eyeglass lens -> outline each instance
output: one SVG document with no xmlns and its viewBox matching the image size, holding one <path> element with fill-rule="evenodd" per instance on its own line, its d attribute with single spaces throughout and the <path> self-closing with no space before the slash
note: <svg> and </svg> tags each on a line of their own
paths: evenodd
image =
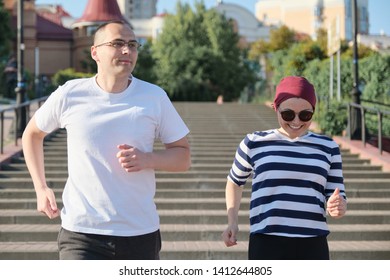
<svg viewBox="0 0 390 280">
<path fill-rule="evenodd" d="M 283 110 L 285 111 L 280 111 L 281 116 L 284 121 L 292 121 L 295 119 L 296 113 L 292 110 Z M 302 110 L 304 111 L 301 111 L 297 114 L 300 120 L 300 121 L 305 122 L 312 120 L 313 112 L 306 110 Z"/>
<path fill-rule="evenodd" d="M 128 46 L 129 48 L 133 50 L 138 49 L 139 46 L 140 48 L 140 44 L 139 43 L 135 41 L 131 41 L 127 42 L 118 40 L 119 41 L 113 41 L 111 42 L 112 46 L 116 48 L 120 48 L 120 49 L 124 47 L 124 46 Z"/>
</svg>

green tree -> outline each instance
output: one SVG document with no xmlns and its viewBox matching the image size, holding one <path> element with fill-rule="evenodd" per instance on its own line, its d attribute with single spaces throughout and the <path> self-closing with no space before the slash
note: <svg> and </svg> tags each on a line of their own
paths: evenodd
<svg viewBox="0 0 390 280">
<path fill-rule="evenodd" d="M 155 61 L 153 58 L 151 49 L 152 45 L 151 41 L 147 41 L 140 49 L 139 51 L 137 63 L 135 68 L 133 72 L 134 76 L 143 80 L 147 81 L 151 83 L 156 83 L 157 81 L 157 77 L 154 70 L 155 65 Z"/>
<path fill-rule="evenodd" d="M 359 72 L 360 74 L 360 83 L 362 86 L 362 96 L 361 94 L 362 104 L 384 110 L 388 112 L 390 104 L 390 74 L 390 55 L 382 55 L 378 53 L 364 58 L 360 62 Z M 366 114 L 366 123 L 369 130 L 373 135 L 377 135 L 378 127 L 378 115 L 374 113 Z M 382 124 L 383 134 L 389 136 L 390 134 L 390 116 L 384 114 Z"/>
<path fill-rule="evenodd" d="M 259 41 L 252 45 L 250 51 L 250 57 L 257 59 L 265 56 L 268 60 L 269 69 L 272 73 L 272 88 L 286 75 L 302 75 L 309 79 L 315 87 L 318 99 L 315 118 L 322 132 L 331 135 L 340 135 L 347 127 L 347 105 L 352 99 L 351 93 L 353 86 L 353 50 L 346 40 L 341 41 L 340 80 L 341 101 L 336 99 L 337 88 L 337 63 L 333 63 L 333 100 L 330 96 L 330 60 L 327 56 L 327 35 L 325 30 L 318 30 L 316 42 L 308 38 L 301 38 L 286 27 L 282 27 L 271 32 L 271 38 L 270 42 Z M 363 105 L 374 106 L 388 111 L 390 100 L 390 75 L 390 56 L 380 54 L 363 45 L 358 45 L 359 67 L 359 85 L 362 91 L 361 97 Z M 369 131 L 376 133 L 378 122 L 376 114 L 367 114 L 366 123 Z M 383 129 L 385 136 L 390 134 L 390 123 L 387 118 L 383 122 Z"/>
<path fill-rule="evenodd" d="M 368 47 L 364 45 L 360 44 L 358 44 L 358 58 L 361 59 L 368 57 L 376 53 L 376 52 L 372 50 Z M 342 49 L 342 56 L 348 59 L 352 59 L 353 57 L 353 48 L 349 46 L 345 47 L 345 45 L 344 45 L 344 49 Z M 346 44 L 348 43 L 346 42 L 343 43 Z M 340 47 L 343 48 L 343 45 Z"/>
<path fill-rule="evenodd" d="M 330 135 L 341 135 L 343 130 L 345 130 L 347 123 L 346 107 L 343 101 L 344 100 L 338 101 L 336 97 L 336 92 L 334 88 L 334 96 L 331 100 L 329 86 L 330 64 L 329 59 L 322 60 L 318 59 L 314 59 L 308 63 L 302 75 L 312 82 L 316 90 L 317 98 L 316 112 L 314 119 L 323 133 Z M 342 67 L 343 71 L 341 77 L 341 93 L 345 93 L 350 91 L 350 86 L 352 85 L 351 78 L 351 73 L 346 69 L 351 65 L 345 61 L 342 61 Z M 337 81 L 336 75 L 334 75 L 333 84 L 336 85 Z"/>
<path fill-rule="evenodd" d="M 327 30 L 320 28 L 322 29 L 318 29 L 316 33 L 316 40 L 319 46 L 324 54 L 327 54 L 327 49 L 328 49 L 327 45 L 328 41 L 328 37 Z"/>
<path fill-rule="evenodd" d="M 293 31 L 284 25 L 276 29 L 272 29 L 270 32 L 270 38 L 269 43 L 261 39 L 251 44 L 249 51 L 249 58 L 255 60 L 259 62 L 262 61 L 263 67 L 265 64 L 265 70 L 267 77 L 273 77 L 266 81 L 267 86 L 264 87 L 266 91 L 266 95 L 272 96 L 274 93 L 274 87 L 280 80 L 289 71 L 283 61 L 288 53 L 288 48 L 289 48 L 298 41 L 298 35 Z"/>
<path fill-rule="evenodd" d="M 269 43 L 262 39 L 259 40 L 251 44 L 249 51 L 249 55 L 248 55 L 250 59 L 259 61 L 261 57 L 261 56 L 266 55 L 270 52 L 270 45 Z"/>
<path fill-rule="evenodd" d="M 0 96 L 9 96 L 11 90 L 15 87 L 14 82 L 11 83 L 4 72 L 6 65 L 10 58 L 10 53 L 12 40 L 14 35 L 11 29 L 10 24 L 10 16 L 8 12 L 4 8 L 3 1 L 0 1 Z"/>
<path fill-rule="evenodd" d="M 182 4 L 178 2 L 176 8 L 176 14 L 167 16 L 165 20 L 163 32 L 153 46 L 153 55 L 156 61 L 156 67 L 157 83 L 165 89 L 173 100 L 215 101 L 220 94 L 227 102 L 238 98 L 245 87 L 255 81 L 255 75 L 245 60 L 244 53 L 238 47 L 239 35 L 234 31 L 232 23 L 214 9 L 206 10 L 204 2 L 195 2 L 195 10 L 192 10 L 189 4 Z"/>
<path fill-rule="evenodd" d="M 364 87 L 362 94 L 363 99 L 379 103 L 390 105 L 390 55 L 385 55 L 375 54 L 365 58 L 361 60 L 359 70 L 361 83 L 365 86 Z"/>
<path fill-rule="evenodd" d="M 284 25 L 280 27 L 281 28 L 271 30 L 270 33 L 269 51 L 276 51 L 280 50 L 287 49 L 293 44 L 298 41 L 297 40 L 297 34 L 292 30 L 287 27 L 287 26 Z"/>
<path fill-rule="evenodd" d="M 302 75 L 306 68 L 309 62 L 316 59 L 321 60 L 325 58 L 326 56 L 323 50 L 319 44 L 316 41 L 308 40 L 307 39 L 301 42 L 295 43 L 288 48 L 282 49 L 277 51 L 273 53 L 270 61 L 272 68 L 274 72 L 274 82 L 278 83 L 281 78 L 287 75 Z"/>
<path fill-rule="evenodd" d="M 92 58 L 90 49 L 85 49 L 83 50 L 84 58 L 80 62 L 81 67 L 84 73 L 97 73 L 97 66 L 96 61 Z"/>
<path fill-rule="evenodd" d="M 9 53 L 13 36 L 13 33 L 9 24 L 10 22 L 10 16 L 8 12 L 4 9 L 4 6 L 3 1 L 0 1 L 0 58 L 7 57 Z"/>
<path fill-rule="evenodd" d="M 249 58 L 255 60 L 259 60 L 261 56 L 265 55 L 290 48 L 294 43 L 298 42 L 298 37 L 296 33 L 284 25 L 276 29 L 271 29 L 270 34 L 270 38 L 269 43 L 261 39 L 251 44 L 249 52 Z"/>
</svg>

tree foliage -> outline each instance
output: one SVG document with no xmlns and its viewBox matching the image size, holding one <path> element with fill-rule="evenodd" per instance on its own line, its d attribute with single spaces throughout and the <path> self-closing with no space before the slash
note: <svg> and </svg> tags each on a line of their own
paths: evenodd
<svg viewBox="0 0 390 280">
<path fill-rule="evenodd" d="M 284 49 L 288 49 L 291 45 L 297 42 L 297 34 L 286 26 L 283 24 L 280 28 L 271 30 L 270 33 L 269 51 L 273 52 L 276 51 Z"/>
<path fill-rule="evenodd" d="M 8 12 L 4 8 L 3 1 L 0 1 L 0 96 L 4 94 L 9 86 L 9 84 L 7 84 L 6 77 L 4 74 L 4 70 L 8 61 L 10 57 L 11 45 L 12 39 L 14 34 L 13 33 L 10 26 L 10 16 Z"/>
<path fill-rule="evenodd" d="M 333 98 L 331 98 L 329 85 L 330 73 L 330 63 L 329 59 L 314 61 L 310 62 L 303 73 L 315 86 L 319 102 L 316 119 L 323 131 L 331 135 L 339 135 L 347 126 L 347 120 L 346 103 L 352 102 L 353 76 L 353 60 L 347 56 L 341 56 L 340 65 L 340 85 L 341 101 L 336 101 L 337 85 L 337 69 L 335 64 L 333 71 Z M 384 110 L 389 111 L 390 99 L 390 77 L 388 74 L 390 70 L 390 56 L 376 53 L 359 60 L 359 87 L 361 90 L 361 96 L 362 104 Z M 368 114 L 366 117 L 366 125 L 370 131 L 377 131 L 378 120 L 376 114 Z M 386 136 L 390 134 L 390 125 L 388 118 L 383 123 L 383 130 Z"/>
<path fill-rule="evenodd" d="M 327 55 L 327 38 L 325 30 L 318 30 L 316 41 L 306 38 L 302 38 L 287 28 L 282 27 L 272 32 L 270 42 L 258 41 L 251 46 L 250 57 L 258 59 L 262 56 L 267 58 L 272 72 L 272 78 L 273 88 L 286 75 L 302 75 L 309 79 L 315 86 L 318 99 L 315 118 L 323 132 L 332 135 L 340 135 L 347 126 L 347 120 L 346 103 L 352 101 L 353 77 L 353 48 L 345 41 L 341 41 L 340 73 L 338 73 L 336 56 L 334 56 L 332 84 L 333 84 L 333 99 L 330 93 L 330 59 Z M 380 54 L 363 45 L 358 44 L 359 86 L 363 103 L 371 103 L 365 104 L 389 111 L 390 99 L 390 75 L 390 56 Z M 372 114 L 365 117 L 369 131 L 377 131 L 377 116 Z M 386 135 L 390 135 L 390 123 L 387 118 L 383 122 L 383 130 Z M 340 86 L 341 100 L 337 100 L 337 74 L 340 75 Z"/>
<path fill-rule="evenodd" d="M 89 73 L 77 72 L 72 68 L 69 68 L 58 71 L 53 77 L 52 80 L 52 84 L 53 88 L 55 88 L 66 83 L 68 81 L 73 79 L 82 78 L 92 77 L 94 75 L 93 73 Z"/>
<path fill-rule="evenodd" d="M 376 54 L 365 58 L 361 60 L 361 66 L 359 69 L 361 80 L 364 87 L 362 98 L 368 100 L 374 100 L 378 102 L 390 105 L 390 55 L 385 56 Z"/>
<path fill-rule="evenodd" d="M 4 9 L 4 6 L 3 1 L 0 1 L 0 57 L 8 57 L 9 51 L 10 51 L 11 43 L 13 36 L 13 34 L 10 25 L 10 16 L 8 12 Z"/>
<path fill-rule="evenodd" d="M 362 103 L 390 112 L 390 60 L 390 55 L 385 56 L 377 54 L 372 55 L 362 59 L 359 67 L 360 73 L 360 77 L 363 90 L 362 95 Z M 367 126 L 369 127 L 373 134 L 377 134 L 378 122 L 378 114 L 367 114 L 366 118 Z M 390 115 L 383 115 L 383 119 L 382 128 L 385 135 L 390 136 Z"/>
<path fill-rule="evenodd" d="M 328 45 L 327 47 L 328 41 L 328 35 L 326 30 L 324 29 L 318 29 L 316 33 L 316 40 L 318 44 L 318 45 L 321 49 L 324 54 L 327 54 Z"/>
<path fill-rule="evenodd" d="M 317 41 L 309 40 L 305 40 L 302 42 L 298 42 L 294 43 L 287 48 L 281 49 L 276 51 L 272 53 L 272 56 L 270 56 L 270 62 L 274 77 L 272 83 L 277 84 L 282 77 L 289 75 L 302 75 L 306 68 L 309 62 L 313 60 L 323 60 L 326 56 L 322 47 L 318 43 Z"/>
<path fill-rule="evenodd" d="M 151 83 L 156 83 L 157 81 L 157 77 L 155 73 L 154 66 L 155 68 L 155 61 L 153 58 L 151 49 L 152 45 L 151 41 L 147 41 L 140 49 L 138 55 L 137 63 L 133 73 L 134 76 L 143 80 L 147 81 Z"/>
<path fill-rule="evenodd" d="M 86 73 L 96 73 L 97 71 L 97 66 L 96 61 L 92 58 L 90 49 L 84 49 L 83 51 L 84 57 L 85 58 L 80 61 L 81 69 Z"/>
<path fill-rule="evenodd" d="M 270 34 L 270 40 L 268 41 L 261 39 L 253 43 L 252 44 L 249 51 L 249 58 L 255 60 L 259 60 L 260 56 L 279 51 L 279 50 L 283 50 L 288 49 L 292 45 L 297 42 L 297 34 L 286 26 L 284 25 L 277 29 L 271 29 Z"/>
<path fill-rule="evenodd" d="M 182 4 L 178 2 L 176 8 L 176 14 L 167 16 L 164 23 L 164 30 L 152 48 L 155 61 L 157 81 L 168 93 L 173 100 L 215 101 L 220 94 L 227 102 L 238 98 L 242 90 L 249 84 L 254 82 L 255 76 L 246 62 L 243 53 L 238 47 L 239 37 L 230 21 L 213 9 L 207 11 L 203 2 L 195 2 L 195 10 L 192 10 L 189 4 Z"/>
</svg>

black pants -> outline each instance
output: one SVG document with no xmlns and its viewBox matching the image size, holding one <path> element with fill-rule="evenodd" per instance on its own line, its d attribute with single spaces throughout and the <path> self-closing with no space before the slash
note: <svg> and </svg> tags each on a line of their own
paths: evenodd
<svg viewBox="0 0 390 280">
<path fill-rule="evenodd" d="M 313 237 L 307 238 L 295 238 L 261 234 L 250 234 L 248 258 L 251 260 L 329 260 L 329 250 L 326 236 Z"/>
<path fill-rule="evenodd" d="M 152 233 L 138 236 L 126 237 L 101 235 L 80 233 L 74 232 L 61 228 L 58 237 L 58 241 L 59 255 L 61 260 L 158 260 L 161 247 L 161 236 L 159 230 Z"/>
</svg>

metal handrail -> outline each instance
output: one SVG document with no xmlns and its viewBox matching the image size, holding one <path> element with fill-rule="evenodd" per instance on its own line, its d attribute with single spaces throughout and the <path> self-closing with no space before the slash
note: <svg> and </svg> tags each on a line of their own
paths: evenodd
<svg viewBox="0 0 390 280">
<path fill-rule="evenodd" d="M 383 124 L 382 126 L 383 120 L 383 115 L 390 116 L 390 111 L 382 110 L 376 108 L 364 106 L 356 103 L 351 102 L 353 103 L 348 103 L 348 119 L 349 135 L 350 139 L 352 134 L 351 119 L 351 115 L 352 107 L 359 109 L 360 109 L 361 115 L 361 133 L 363 145 L 366 146 L 366 131 L 365 116 L 365 112 L 373 112 L 377 114 L 378 118 L 378 145 L 379 153 L 382 154 L 383 152 L 382 140 L 383 130 L 382 132 Z"/>
<path fill-rule="evenodd" d="M 14 145 L 18 147 L 18 139 L 20 138 L 17 132 L 17 125 L 19 120 L 19 116 L 18 111 L 23 108 L 27 109 L 26 110 L 26 117 L 29 118 L 30 112 L 30 108 L 32 104 L 38 104 L 39 108 L 49 96 L 45 96 L 43 97 L 32 100 L 24 102 L 20 104 L 11 105 L 0 109 L 0 154 L 3 154 L 4 152 L 5 135 L 4 130 L 4 116 L 6 112 L 13 111 L 14 113 Z"/>
<path fill-rule="evenodd" d="M 18 110 L 25 107 L 26 109 L 26 115 L 29 119 L 30 112 L 30 108 L 32 104 L 38 103 L 39 108 L 43 102 L 49 97 L 45 96 L 40 98 L 39 98 L 24 102 L 24 103 L 13 105 L 0 109 L 0 154 L 4 154 L 4 145 L 5 141 L 4 130 L 4 114 L 9 111 L 14 111 L 14 145 L 17 146 L 19 137 L 17 133 L 18 115 Z M 390 116 L 390 111 L 381 110 L 377 108 L 363 106 L 359 104 L 355 103 L 348 103 L 348 116 L 349 138 L 352 134 L 351 121 L 351 107 L 357 108 L 361 110 L 361 129 L 362 141 L 365 147 L 366 143 L 366 136 L 365 113 L 366 111 L 375 112 L 378 116 L 378 148 L 381 155 L 383 153 L 382 140 L 382 136 L 383 132 L 382 129 L 383 115 Z"/>
</svg>

